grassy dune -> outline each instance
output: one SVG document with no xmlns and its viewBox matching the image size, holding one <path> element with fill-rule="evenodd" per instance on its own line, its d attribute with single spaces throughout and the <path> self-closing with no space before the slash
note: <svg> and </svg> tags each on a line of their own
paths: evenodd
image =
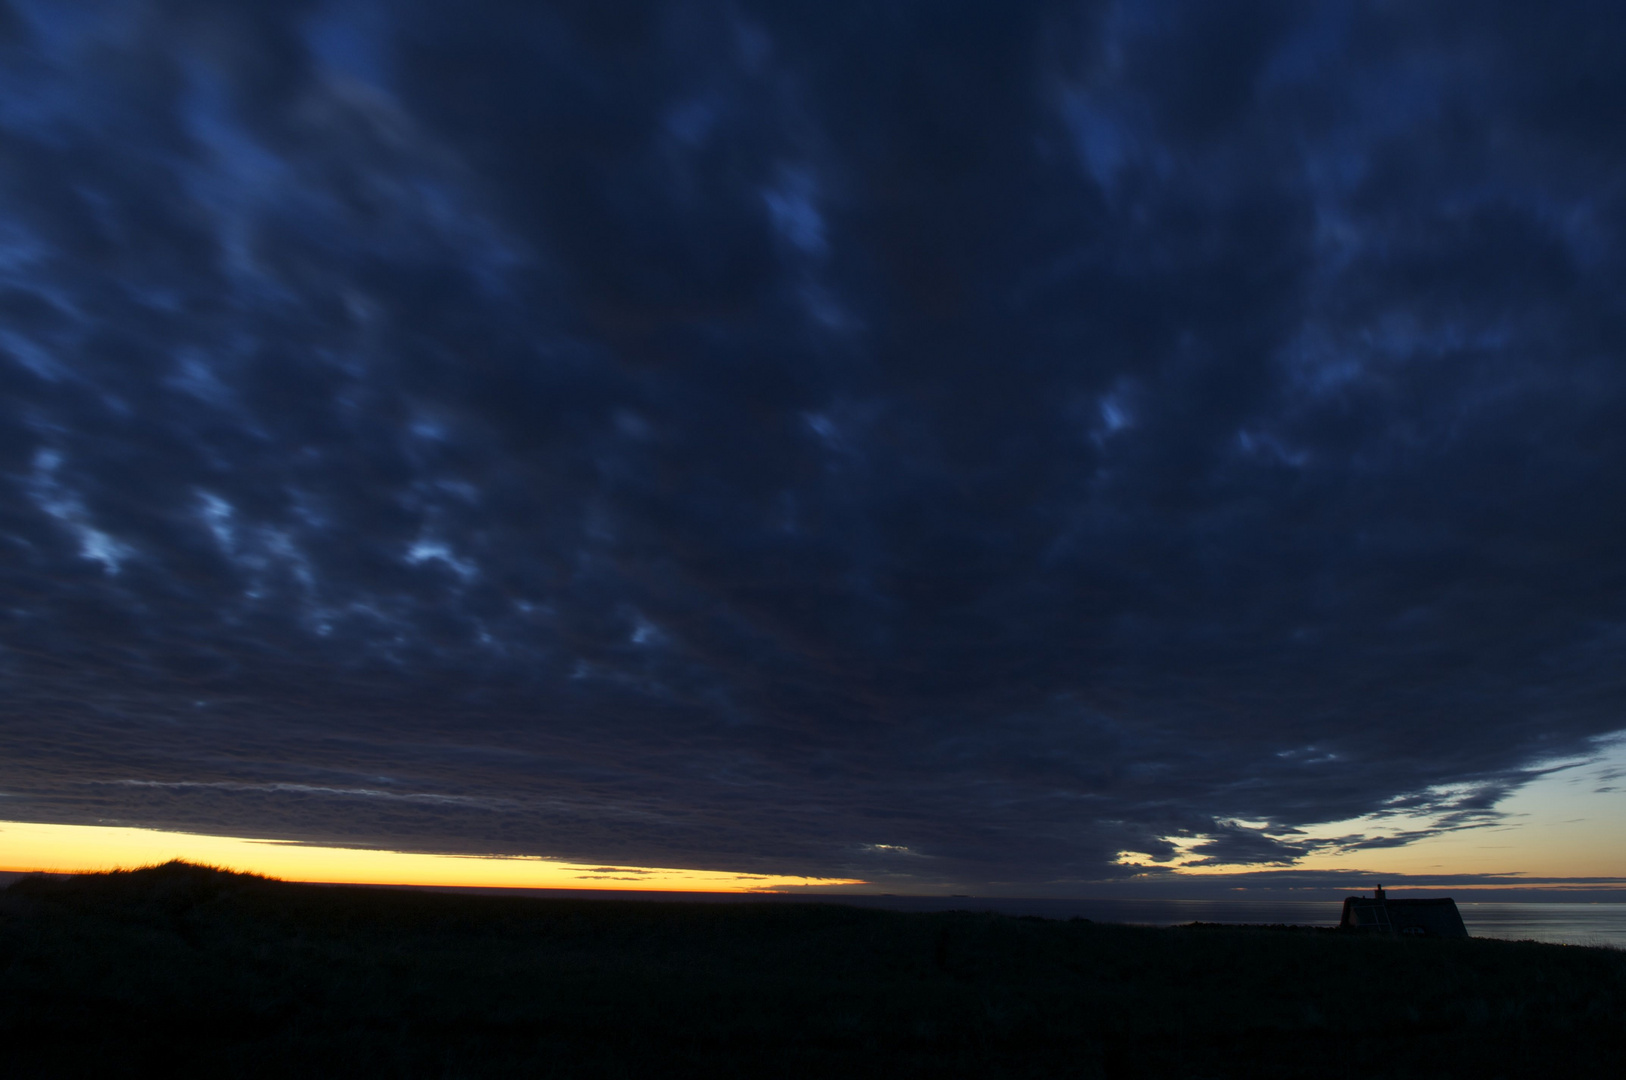
<svg viewBox="0 0 1626 1080">
<path fill-rule="evenodd" d="M 966 913 L 900 913 L 829 905 L 569 901 L 305 886 L 172 863 L 147 870 L 70 878 L 23 878 L 0 895 L 0 1043 L 9 1075 L 208 1075 L 718 1077 L 1502 1077 L 1626 1075 L 1626 952 L 1484 939 L 1455 942 L 1354 938 L 1327 932 L 1200 928 L 1155 929 Z"/>
</svg>

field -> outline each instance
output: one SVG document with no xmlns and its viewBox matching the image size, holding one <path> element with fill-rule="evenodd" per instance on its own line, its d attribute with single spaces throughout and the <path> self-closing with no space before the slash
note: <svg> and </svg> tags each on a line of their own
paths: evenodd
<svg viewBox="0 0 1626 1080">
<path fill-rule="evenodd" d="M 0 1031 L 8 1076 L 137 1075 L 283 1076 L 834 1077 L 1501 1077 L 1626 1075 L 1626 954 L 1616 950 L 1483 940 L 1425 941 L 1346 936 L 1326 931 L 1197 927 L 1155 929 L 959 912 L 920 914 L 790 902 L 731 904 L 552 900 L 296 885 L 180 864 L 71 878 L 25 877 L 0 894 Z"/>
</svg>

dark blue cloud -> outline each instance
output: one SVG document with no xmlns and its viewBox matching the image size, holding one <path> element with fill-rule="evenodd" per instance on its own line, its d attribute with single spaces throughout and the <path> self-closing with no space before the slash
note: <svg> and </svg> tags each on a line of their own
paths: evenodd
<svg viewBox="0 0 1626 1080">
<path fill-rule="evenodd" d="M 1492 818 L 1496 799 L 1547 760 L 1621 727 L 1626 376 L 1623 371 L 1622 19 L 1605 5 L 1528 15 L 1520 5 L 894 3 L 45 4 L 13 0 L 0 19 L 0 515 L 6 814 L 435 850 L 523 852 L 613 862 L 988 881 L 1100 877 L 1122 849 L 1167 855 L 1182 836 L 1215 861 L 1283 864 L 1308 849 L 1299 826 L 1403 809 L 1452 829 Z"/>
</svg>

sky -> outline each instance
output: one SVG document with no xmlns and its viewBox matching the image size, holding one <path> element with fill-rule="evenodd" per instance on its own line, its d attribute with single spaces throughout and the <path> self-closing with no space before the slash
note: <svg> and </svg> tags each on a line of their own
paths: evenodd
<svg viewBox="0 0 1626 1080">
<path fill-rule="evenodd" d="M 449 881 L 476 865 L 505 882 L 622 879 L 682 888 L 828 887 L 1048 895 L 1353 879 L 1605 889 L 1626 887 L 1626 75 L 1626 7 L 1602 2 L 860 2 L 856 0 L 242 3 L 0 0 L 0 869 L 91 868 L 179 853 L 321 879 Z"/>
</svg>

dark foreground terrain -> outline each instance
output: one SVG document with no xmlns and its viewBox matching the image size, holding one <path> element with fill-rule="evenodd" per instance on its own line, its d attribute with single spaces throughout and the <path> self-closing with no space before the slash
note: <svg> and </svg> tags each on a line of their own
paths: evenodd
<svg viewBox="0 0 1626 1080">
<path fill-rule="evenodd" d="M 1445 1077 L 1626 1076 L 1626 952 L 1531 943 L 1353 938 L 1329 932 L 1198 928 L 1154 929 L 965 913 L 901 913 L 826 905 L 561 901 L 296 885 L 172 863 L 155 869 L 71 878 L 22 878 L 0 896 L 0 1070 L 10 1076 L 135 1075 L 702 1077 Z"/>
</svg>

